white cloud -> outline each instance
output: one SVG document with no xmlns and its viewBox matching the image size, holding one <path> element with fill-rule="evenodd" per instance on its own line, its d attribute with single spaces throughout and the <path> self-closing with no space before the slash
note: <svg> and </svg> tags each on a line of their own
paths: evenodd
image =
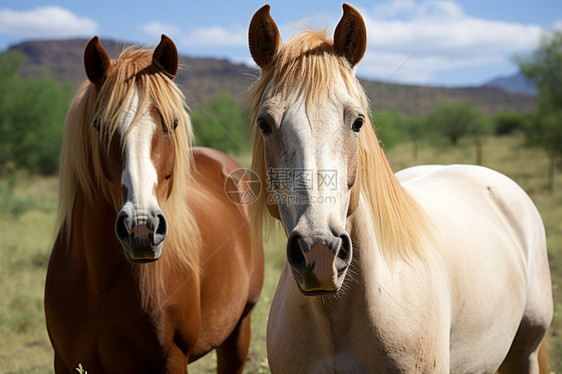
<svg viewBox="0 0 562 374">
<path fill-rule="evenodd" d="M 398 81 L 412 83 L 418 83 L 430 81 L 434 72 L 433 70 L 427 67 L 439 63 L 436 58 L 428 58 L 420 59 L 413 55 L 406 55 L 395 53 L 367 53 L 361 62 L 358 67 L 358 72 L 359 76 L 374 77 L 385 81 L 394 82 Z"/>
<path fill-rule="evenodd" d="M 171 37 L 176 36 L 181 34 L 181 30 L 173 24 L 168 24 L 155 21 L 140 26 L 142 31 L 151 36 L 160 37 L 163 33 Z"/>
<path fill-rule="evenodd" d="M 247 40 L 247 32 L 242 26 L 236 25 L 228 29 L 220 26 L 212 26 L 204 28 L 197 28 L 185 33 L 178 27 L 172 24 L 160 23 L 162 22 L 154 21 L 140 26 L 142 31 L 151 36 L 159 36 L 163 33 L 173 37 L 183 46 L 210 47 L 225 47 L 223 46 L 235 47 L 246 46 Z"/>
<path fill-rule="evenodd" d="M 558 20 L 560 21 L 556 21 L 553 26 L 553 30 L 560 31 L 562 31 L 562 20 Z"/>
<path fill-rule="evenodd" d="M 375 7 L 373 16 L 377 18 L 387 18 L 399 16 L 410 15 L 412 14 L 416 6 L 414 0 L 395 0 L 388 3 L 382 4 Z"/>
<path fill-rule="evenodd" d="M 247 33 L 246 29 L 240 26 L 236 26 L 231 29 L 227 29 L 223 27 L 215 26 L 216 27 L 203 28 L 199 28 L 192 31 L 182 39 L 182 43 L 187 46 L 208 46 L 212 47 L 221 46 L 238 47 L 247 45 Z"/>
<path fill-rule="evenodd" d="M 86 17 L 80 17 L 65 9 L 57 6 L 47 6 L 25 11 L 17 11 L 5 8 L 0 9 L 0 34 L 4 34 L 23 37 L 67 37 L 93 34 L 97 31 L 98 25 L 94 20 Z"/>
<path fill-rule="evenodd" d="M 393 80 L 420 83 L 428 82 L 439 71 L 462 67 L 484 66 L 488 64 L 506 63 L 516 53 L 533 49 L 537 46 L 543 30 L 538 26 L 477 18 L 467 15 L 456 2 L 448 0 L 440 1 L 426 0 L 420 3 L 410 0 L 395 0 L 376 7 L 371 11 L 361 11 L 368 28 L 368 46 L 365 60 L 358 68 L 360 73 L 388 77 L 394 74 Z"/>
</svg>

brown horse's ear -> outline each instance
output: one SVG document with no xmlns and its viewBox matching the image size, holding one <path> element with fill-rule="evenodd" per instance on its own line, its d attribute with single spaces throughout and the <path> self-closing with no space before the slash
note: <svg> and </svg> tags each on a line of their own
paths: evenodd
<svg viewBox="0 0 562 374">
<path fill-rule="evenodd" d="M 88 43 L 84 52 L 84 63 L 86 74 L 89 80 L 99 88 L 105 80 L 107 71 L 109 69 L 111 62 L 105 50 L 100 43 L 98 36 L 94 36 Z"/>
<path fill-rule="evenodd" d="M 152 60 L 153 64 L 161 68 L 173 77 L 175 77 L 178 69 L 178 53 L 175 45 L 172 40 L 168 37 L 166 35 L 162 34 L 160 43 L 159 44 L 154 51 Z"/>
<path fill-rule="evenodd" d="M 353 68 L 362 58 L 366 49 L 367 36 L 365 24 L 362 17 L 359 12 L 348 4 L 343 4 L 343 9 L 344 13 L 334 32 L 334 48 L 337 53 L 347 58 Z"/>
<path fill-rule="evenodd" d="M 254 14 L 249 27 L 249 48 L 252 56 L 257 65 L 262 69 L 267 67 L 273 60 L 282 46 L 282 40 L 278 28 L 270 14 L 270 5 L 265 5 Z"/>
</svg>

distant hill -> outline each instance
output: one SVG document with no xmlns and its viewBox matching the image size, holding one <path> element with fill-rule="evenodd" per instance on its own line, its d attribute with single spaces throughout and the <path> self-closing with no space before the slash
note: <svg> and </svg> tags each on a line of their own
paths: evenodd
<svg viewBox="0 0 562 374">
<path fill-rule="evenodd" d="M 389 84 L 385 84 L 380 82 L 363 80 L 362 83 L 373 104 L 373 108 L 375 112 L 389 109 L 406 116 L 413 116 L 424 115 L 440 104 L 451 102 L 461 102 L 471 104 L 487 113 L 491 114 L 508 111 L 531 112 L 536 109 L 536 102 L 534 96 L 506 92 L 500 89 L 491 87 L 462 87 L 452 88 Z"/>
<path fill-rule="evenodd" d="M 369 80 L 361 80 L 372 103 L 375 113 L 386 110 L 393 110 L 402 115 L 413 116 L 425 114 L 437 105 L 447 102 L 464 102 L 471 103 L 490 114 L 505 111 L 516 111 L 529 112 L 535 110 L 536 105 L 535 98 L 529 95 L 508 92 L 491 86 L 456 88 L 430 87 L 392 84 Z M 208 100 L 223 92 L 229 92 L 242 102 L 246 96 L 249 85 L 256 79 L 259 71 L 242 64 L 235 64 L 223 59 L 182 57 L 180 59 L 181 68 L 177 80 L 188 98 L 190 107 L 197 108 L 201 101 Z M 34 41 L 24 42 L 13 46 L 8 49 L 21 51 L 28 57 L 20 70 L 21 76 L 38 76 L 47 74 L 58 80 L 74 83 L 76 86 L 86 78 L 83 67 L 83 50 L 87 42 L 84 38 L 70 40 Z M 125 44 L 109 40 L 101 41 L 111 58 L 116 58 L 124 48 Z"/>
<path fill-rule="evenodd" d="M 180 85 L 189 98 L 199 101 L 211 99 L 221 92 L 229 92 L 239 95 L 244 92 L 255 78 L 257 71 L 241 64 L 234 64 L 228 61 L 210 58 L 192 58 L 185 56 L 180 56 L 180 68 L 177 80 Z M 48 74 L 57 80 L 70 82 L 78 86 L 86 77 L 83 65 L 83 52 L 88 40 L 84 39 L 74 39 L 70 40 L 36 41 L 24 42 L 10 47 L 9 50 L 18 50 L 23 52 L 27 57 L 20 71 L 21 76 L 37 76 Z M 102 44 L 111 58 L 116 59 L 123 50 L 127 47 L 126 43 L 108 40 L 101 40 Z"/>
<path fill-rule="evenodd" d="M 516 93 L 530 95 L 537 95 L 537 89 L 533 82 L 529 81 L 522 73 L 517 73 L 512 75 L 503 77 L 499 77 L 492 80 L 484 84 L 483 87 L 489 87 L 498 88 L 511 93 Z"/>
</svg>

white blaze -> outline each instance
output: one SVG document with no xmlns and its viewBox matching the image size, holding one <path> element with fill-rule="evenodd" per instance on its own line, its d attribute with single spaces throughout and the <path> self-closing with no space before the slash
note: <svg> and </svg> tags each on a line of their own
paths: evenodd
<svg viewBox="0 0 562 374">
<path fill-rule="evenodd" d="M 119 131 L 125 142 L 125 163 L 121 178 L 121 184 L 127 189 L 127 196 L 123 209 L 132 213 L 131 217 L 138 223 L 148 216 L 150 211 L 158 209 L 158 203 L 154 193 L 157 182 L 157 173 L 151 159 L 151 147 L 152 139 L 156 126 L 148 110 L 140 115 L 137 122 L 130 128 L 138 110 L 140 99 L 137 89 L 133 89 L 119 123 Z"/>
</svg>

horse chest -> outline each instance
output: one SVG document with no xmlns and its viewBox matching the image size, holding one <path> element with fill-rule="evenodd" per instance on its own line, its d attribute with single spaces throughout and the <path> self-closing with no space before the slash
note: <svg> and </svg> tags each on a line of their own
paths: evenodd
<svg viewBox="0 0 562 374">
<path fill-rule="evenodd" d="M 372 305 L 368 308 L 357 301 L 346 300 L 349 294 L 330 302 L 316 303 L 309 300 L 298 306 L 289 302 L 274 304 L 268 327 L 268 350 L 273 372 L 303 371 L 314 373 L 334 373 L 407 372 L 411 373 L 438 372 L 447 372 L 448 361 L 443 359 L 442 348 L 446 346 L 439 335 L 440 329 L 429 324 L 414 323 L 417 316 L 408 315 L 395 304 L 377 308 Z M 284 297 L 284 292 L 292 288 L 289 282 L 287 289 L 283 287 L 278 294 L 279 298 Z M 378 298 L 384 298 L 381 293 Z"/>
<path fill-rule="evenodd" d="M 437 372 L 438 361 L 437 340 L 434 331 L 425 331 L 409 323 L 405 319 L 397 320 L 396 315 L 400 311 L 379 311 L 378 315 L 367 315 L 366 310 L 358 308 L 356 312 L 349 311 L 346 319 L 350 323 L 342 323 L 334 329 L 334 360 L 335 372 L 356 372 L 360 373 L 377 372 L 405 372 L 414 373 Z"/>
<path fill-rule="evenodd" d="M 79 362 L 91 372 L 109 370 L 120 372 L 134 371 L 135 365 L 140 365 L 139 369 L 148 365 L 148 363 L 161 360 L 162 348 L 159 341 L 157 328 L 150 316 L 140 308 L 133 292 L 122 292 L 124 279 L 117 279 L 112 290 L 100 288 L 96 281 L 88 281 L 88 271 L 76 272 L 81 277 L 72 277 L 67 269 L 57 269 L 55 260 L 51 265 L 47 285 L 45 305 L 49 333 L 58 353 L 65 358 L 65 364 L 70 368 L 76 367 Z M 126 362 L 129 366 L 118 369 Z"/>
<path fill-rule="evenodd" d="M 306 329 L 302 327 L 292 332 L 291 340 L 289 345 L 283 346 L 284 342 L 269 343 L 270 346 L 277 345 L 269 351 L 276 350 L 274 354 L 270 356 L 273 372 L 303 371 L 310 373 L 370 373 L 374 372 L 395 373 L 407 372 L 412 373 L 445 372 L 446 362 L 440 359 L 435 350 L 435 343 L 431 337 L 424 337 L 414 332 L 409 336 L 396 331 L 384 331 L 384 335 L 374 327 L 360 320 L 356 320 L 356 324 L 344 324 L 337 326 L 316 320 L 313 328 Z M 275 357 L 282 358 L 282 362 L 276 362 Z"/>
</svg>

